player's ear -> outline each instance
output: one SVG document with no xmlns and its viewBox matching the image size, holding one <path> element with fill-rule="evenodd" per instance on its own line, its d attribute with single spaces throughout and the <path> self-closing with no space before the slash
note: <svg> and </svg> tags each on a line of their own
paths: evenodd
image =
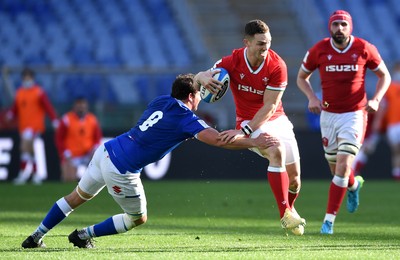
<svg viewBox="0 0 400 260">
<path fill-rule="evenodd" d="M 192 101 L 194 97 L 193 93 L 189 93 L 187 97 L 187 100 L 191 101 L 191 99 Z"/>
</svg>

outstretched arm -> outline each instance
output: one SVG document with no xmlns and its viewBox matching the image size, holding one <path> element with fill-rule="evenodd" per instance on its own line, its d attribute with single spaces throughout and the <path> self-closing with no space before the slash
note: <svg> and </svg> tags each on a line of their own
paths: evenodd
<svg viewBox="0 0 400 260">
<path fill-rule="evenodd" d="M 266 89 L 264 95 L 263 101 L 263 105 L 257 112 L 251 121 L 247 123 L 247 127 L 251 131 L 246 131 L 246 129 L 238 130 L 225 131 L 222 139 L 228 142 L 233 142 L 239 138 L 243 137 L 246 132 L 247 136 L 257 129 L 271 118 L 271 117 L 275 112 L 284 92 L 282 91 L 274 91 Z"/>
<path fill-rule="evenodd" d="M 215 146 L 228 149 L 244 149 L 254 147 L 258 147 L 262 149 L 265 149 L 271 146 L 275 145 L 279 142 L 278 139 L 267 134 L 262 134 L 256 138 L 248 138 L 243 135 L 239 137 L 232 142 L 229 142 L 220 136 L 219 132 L 213 128 L 207 128 L 197 134 L 196 138 L 201 141 L 209 145 Z M 233 131 L 232 129 L 227 131 Z"/>
</svg>

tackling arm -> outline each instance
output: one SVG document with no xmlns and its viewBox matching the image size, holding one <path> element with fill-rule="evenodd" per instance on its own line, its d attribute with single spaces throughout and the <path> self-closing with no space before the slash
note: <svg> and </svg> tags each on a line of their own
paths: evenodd
<svg viewBox="0 0 400 260">
<path fill-rule="evenodd" d="M 244 149 L 254 147 L 259 147 L 263 149 L 267 148 L 274 145 L 278 143 L 278 140 L 274 137 L 270 136 L 266 134 L 262 134 L 258 137 L 253 139 L 254 138 L 248 138 L 243 136 L 238 138 L 233 142 L 228 143 L 228 142 L 223 140 L 220 136 L 218 131 L 213 128 L 207 128 L 197 134 L 196 138 L 200 141 L 210 145 L 228 149 Z"/>
</svg>

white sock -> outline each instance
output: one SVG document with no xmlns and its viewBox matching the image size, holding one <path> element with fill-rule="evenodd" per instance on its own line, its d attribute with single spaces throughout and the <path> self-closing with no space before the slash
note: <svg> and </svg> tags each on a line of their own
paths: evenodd
<svg viewBox="0 0 400 260">
<path fill-rule="evenodd" d="M 38 243 L 42 237 L 44 237 L 49 230 L 50 229 L 48 229 L 41 223 L 38 227 L 31 235 L 36 243 Z"/>
<path fill-rule="evenodd" d="M 334 223 L 336 216 L 332 214 L 326 214 L 324 219 L 324 223 L 326 221 L 332 222 L 330 223 Z"/>
</svg>

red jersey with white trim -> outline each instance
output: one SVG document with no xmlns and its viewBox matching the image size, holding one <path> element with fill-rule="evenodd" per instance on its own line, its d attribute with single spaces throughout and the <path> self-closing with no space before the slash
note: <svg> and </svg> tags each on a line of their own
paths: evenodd
<svg viewBox="0 0 400 260">
<path fill-rule="evenodd" d="M 244 48 L 234 50 L 230 56 L 223 57 L 221 60 L 217 61 L 214 67 L 220 67 L 224 68 L 228 71 L 230 78 L 230 89 L 231 89 L 236 107 L 236 127 L 240 129 L 240 123 L 245 120 L 251 120 L 258 111 L 263 105 L 263 96 L 266 89 L 274 91 L 285 91 L 287 84 L 287 68 L 285 63 L 279 55 L 270 49 L 268 51 L 267 57 L 259 67 L 255 68 L 251 67 L 246 57 L 246 48 Z M 269 120 L 270 121 L 284 114 L 282 103 L 280 100 L 275 112 Z"/>
<path fill-rule="evenodd" d="M 35 133 L 43 133 L 45 129 L 45 116 L 47 112 L 51 120 L 54 120 L 58 117 L 46 94 L 42 88 L 38 85 L 34 85 L 33 87 L 27 88 L 20 87 L 16 93 L 15 100 L 11 109 L 12 115 L 17 116 L 18 122 L 18 127 L 21 134 L 25 129 L 31 128 Z"/>
<path fill-rule="evenodd" d="M 367 100 L 365 88 L 365 77 L 367 68 L 373 71 L 377 70 L 379 66 L 383 61 L 378 51 L 375 46 L 363 39 L 351 36 L 349 45 L 343 50 L 338 49 L 333 44 L 333 38 L 326 38 L 317 43 L 308 51 L 303 60 L 302 68 L 305 72 L 310 73 L 317 69 L 319 70 L 322 89 L 322 96 L 323 110 L 335 113 L 344 113 L 359 110 L 366 106 Z"/>
<path fill-rule="evenodd" d="M 395 125 L 400 123 L 400 82 L 392 81 L 384 97 L 384 100 L 386 108 L 386 115 L 387 125 Z"/>
</svg>

